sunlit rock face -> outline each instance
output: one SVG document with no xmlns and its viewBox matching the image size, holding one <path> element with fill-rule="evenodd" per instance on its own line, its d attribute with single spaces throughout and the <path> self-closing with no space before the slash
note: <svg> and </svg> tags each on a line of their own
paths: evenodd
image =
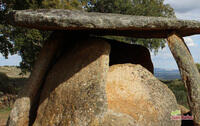
<svg viewBox="0 0 200 126">
<path fill-rule="evenodd" d="M 171 90 L 164 84 L 157 79 L 148 71 L 140 65 L 126 64 L 120 64 L 118 65 L 114 65 L 110 67 L 107 76 L 106 89 L 108 104 L 108 108 L 116 112 L 124 113 L 132 117 L 139 125 L 144 126 L 163 126 L 167 125 L 174 126 L 181 126 L 181 120 L 171 120 L 171 112 L 179 110 L 179 108 L 175 97 Z"/>
<path fill-rule="evenodd" d="M 64 53 L 52 68 L 48 74 L 41 94 L 39 106 L 36 119 L 33 125 L 36 126 L 49 126 L 53 125 L 58 126 L 58 125 L 67 126 L 87 126 L 107 111 L 107 104 L 105 88 L 105 84 L 106 76 L 109 66 L 109 59 L 110 45 L 104 41 L 96 39 L 91 39 L 89 40 L 83 40 L 78 44 L 74 46 L 71 50 Z"/>
</svg>

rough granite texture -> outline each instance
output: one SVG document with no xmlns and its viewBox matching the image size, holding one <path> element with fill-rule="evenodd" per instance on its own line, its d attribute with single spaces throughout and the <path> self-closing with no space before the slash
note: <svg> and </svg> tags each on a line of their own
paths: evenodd
<svg viewBox="0 0 200 126">
<path fill-rule="evenodd" d="M 192 113 L 194 119 L 193 119 L 195 123 L 195 126 L 200 126 L 200 74 L 196 66 L 192 56 L 183 39 L 176 34 L 172 34 L 167 38 L 168 42 L 168 45 L 178 65 L 181 75 L 181 76 L 186 88 L 187 88 L 188 96 L 188 104 Z"/>
<path fill-rule="evenodd" d="M 170 89 L 156 78 L 147 70 L 140 65 L 126 64 L 120 64 L 118 65 L 114 65 L 110 67 L 107 75 L 106 90 L 107 97 L 108 103 L 108 108 L 116 112 L 123 113 L 128 115 L 132 117 L 136 122 L 138 124 L 142 126 L 181 126 L 181 120 L 171 120 L 171 112 L 175 111 L 179 109 L 176 99 L 174 95 Z"/>
<path fill-rule="evenodd" d="M 7 124 L 7 126 L 29 126 L 29 125 L 32 120 L 30 119 L 34 117 L 33 116 L 32 109 L 36 106 L 35 102 L 37 102 L 39 98 L 38 99 L 39 90 L 42 84 L 46 74 L 48 70 L 51 65 L 53 60 L 55 59 L 56 55 L 59 51 L 59 50 L 62 45 L 62 40 L 64 39 L 63 35 L 64 36 L 61 32 L 54 32 L 51 36 L 47 41 L 41 50 L 37 60 L 36 60 L 33 71 L 32 72 L 29 79 L 21 92 L 20 91 L 19 97 L 15 102 L 11 112 L 10 113 L 9 118 Z"/>
<path fill-rule="evenodd" d="M 82 31 L 94 34 L 101 35 L 114 35 L 127 36 L 143 38 L 166 38 L 171 32 L 175 31 L 182 36 L 186 36 L 200 33 L 200 22 L 196 21 L 178 20 L 175 18 L 151 17 L 139 16 L 123 15 L 119 14 L 101 13 L 88 12 L 76 11 L 57 9 L 41 9 L 37 10 L 25 10 L 11 11 L 7 16 L 8 22 L 13 25 L 44 30 L 69 30 Z"/>
<path fill-rule="evenodd" d="M 105 88 L 106 78 L 107 72 L 109 68 L 109 59 L 110 45 L 104 41 L 96 39 L 91 39 L 87 40 L 83 40 L 72 48 L 71 50 L 64 53 L 52 68 L 48 74 L 46 79 L 42 93 L 40 98 L 40 102 L 39 107 L 37 112 L 37 116 L 33 126 L 90 126 L 93 121 L 94 120 L 103 115 L 103 113 L 107 111 L 107 104 Z"/>
<path fill-rule="evenodd" d="M 143 126 L 141 125 L 140 125 L 130 116 L 124 113 L 120 113 L 112 111 L 113 110 L 107 110 L 109 111 L 105 112 L 101 118 L 99 118 L 93 122 L 91 126 Z"/>
</svg>

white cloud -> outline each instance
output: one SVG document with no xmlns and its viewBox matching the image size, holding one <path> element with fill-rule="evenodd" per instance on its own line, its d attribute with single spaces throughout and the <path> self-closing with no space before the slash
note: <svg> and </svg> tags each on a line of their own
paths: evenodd
<svg viewBox="0 0 200 126">
<path fill-rule="evenodd" d="M 9 55 L 8 58 L 9 59 L 5 59 L 0 53 L 0 59 L 1 63 L 0 61 L 0 66 L 8 65 L 9 66 L 19 66 L 19 64 L 21 61 L 21 57 L 16 54 L 17 55 L 11 55 L 13 56 Z"/>
<path fill-rule="evenodd" d="M 176 12 L 183 13 L 184 13 L 195 10 L 199 10 L 200 8 L 199 9 L 200 5 L 200 0 L 165 0 L 165 3 L 169 4 L 174 8 Z"/>
<path fill-rule="evenodd" d="M 152 53 L 151 57 L 154 65 L 154 68 L 158 68 L 171 69 L 178 69 L 177 64 L 169 48 L 168 47 L 167 45 L 162 51 L 161 49 L 159 50 L 157 55 L 154 55 L 152 52 L 151 55 Z M 199 45 L 195 46 L 189 46 L 190 51 L 194 59 L 194 61 L 200 63 L 200 49 Z"/>
<path fill-rule="evenodd" d="M 178 69 L 176 61 L 175 61 L 171 52 L 169 48 L 166 43 L 166 47 L 162 50 L 161 49 L 159 50 L 157 55 L 153 55 L 155 54 L 151 52 L 151 56 L 154 66 L 154 68 L 158 68 L 171 69 Z M 195 35 L 195 36 L 184 37 L 184 39 L 194 59 L 194 61 L 200 63 L 200 44 L 199 46 L 200 42 L 200 36 Z M 198 42 L 199 44 L 197 44 Z"/>
<path fill-rule="evenodd" d="M 200 20 L 200 14 L 199 16 L 200 10 L 200 0 L 165 0 L 164 4 L 165 3 L 166 4 L 170 4 L 172 8 L 174 8 L 177 18 L 183 19 L 194 20 Z"/>
<path fill-rule="evenodd" d="M 169 48 L 168 47 L 166 43 L 166 47 L 162 49 L 159 50 L 157 55 L 152 54 L 151 56 L 154 66 L 154 68 L 158 68 L 171 69 L 178 69 L 178 68 L 174 59 L 171 53 Z"/>
<path fill-rule="evenodd" d="M 197 46 L 197 44 L 195 44 L 191 37 L 184 37 L 184 40 L 188 47 L 189 46 L 190 47 Z"/>
<path fill-rule="evenodd" d="M 176 12 L 176 16 L 178 19 L 191 20 L 195 20 L 200 21 L 200 17 L 199 12 L 200 14 L 200 10 L 194 10 L 196 11 L 191 11 L 186 13 L 182 13 Z"/>
<path fill-rule="evenodd" d="M 200 0 L 165 0 L 165 3 L 167 3 L 171 5 L 174 9 L 177 17 L 178 18 L 186 20 L 199 20 L 200 22 Z M 166 46 L 163 50 L 159 50 L 158 54 L 156 56 L 152 53 L 151 57 L 154 64 L 154 67 L 157 68 L 174 69 L 178 69 L 177 65 L 167 45 Z M 184 37 L 184 39 L 186 43 L 190 50 L 195 62 L 196 62 L 200 63 L 200 37 L 199 35 L 195 35 L 195 36 Z"/>
</svg>

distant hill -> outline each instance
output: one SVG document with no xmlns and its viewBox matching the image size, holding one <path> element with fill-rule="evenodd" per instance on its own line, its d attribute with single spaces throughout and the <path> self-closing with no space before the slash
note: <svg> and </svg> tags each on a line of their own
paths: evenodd
<svg viewBox="0 0 200 126">
<path fill-rule="evenodd" d="M 180 70 L 168 70 L 160 68 L 155 68 L 154 71 L 155 78 L 156 77 L 162 80 L 172 80 L 181 79 L 181 77 L 179 71 Z"/>
</svg>

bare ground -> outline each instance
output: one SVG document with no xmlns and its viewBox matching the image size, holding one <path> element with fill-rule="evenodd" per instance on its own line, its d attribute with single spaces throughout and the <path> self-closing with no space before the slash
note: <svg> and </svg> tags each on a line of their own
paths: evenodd
<svg viewBox="0 0 200 126">
<path fill-rule="evenodd" d="M 3 92 L 3 94 L 1 94 L 0 95 L 0 99 L 4 97 L 9 94 L 9 95 L 13 95 L 17 94 L 20 89 L 23 85 L 28 77 L 29 77 L 29 73 L 24 75 L 20 75 L 21 71 L 20 69 L 14 66 L 0 66 L 0 73 L 2 73 L 0 79 L 2 80 L 0 81 L 4 81 L 0 83 L 1 84 L 1 88 L 3 87 L 5 88 L 1 89 L 0 90 L 1 93 Z M 9 114 L 11 110 L 10 106 L 8 106 L 4 105 L 3 108 L 0 104 L 0 126 L 6 126 L 6 124 Z M 9 87 L 10 85 L 13 90 L 10 91 L 10 88 L 6 88 L 8 87 Z M 2 76 L 2 74 L 6 75 L 6 78 L 5 80 L 5 76 Z M 2 78 L 4 77 L 4 79 Z M 5 86 L 2 86 L 3 85 Z"/>
<path fill-rule="evenodd" d="M 6 124 L 10 111 L 11 110 L 0 110 L 0 126 L 6 126 Z"/>
</svg>

